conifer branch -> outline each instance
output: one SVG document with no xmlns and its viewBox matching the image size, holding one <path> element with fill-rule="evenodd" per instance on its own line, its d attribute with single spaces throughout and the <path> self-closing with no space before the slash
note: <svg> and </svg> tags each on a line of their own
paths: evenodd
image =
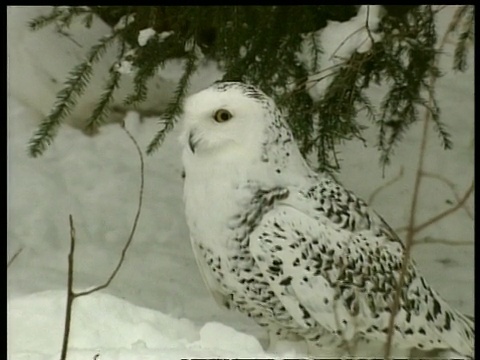
<svg viewBox="0 0 480 360">
<path fill-rule="evenodd" d="M 109 74 L 109 78 L 105 86 L 104 92 L 102 94 L 99 101 L 95 107 L 93 111 L 91 116 L 87 119 L 86 124 L 86 130 L 92 133 L 96 131 L 100 125 L 104 122 L 111 110 L 110 105 L 113 100 L 113 96 L 115 91 L 119 87 L 120 81 L 122 74 L 114 69 L 112 68 Z"/>
<path fill-rule="evenodd" d="M 52 24 L 54 24 L 62 28 L 69 27 L 73 18 L 74 18 L 82 14 L 92 14 L 92 12 L 89 8 L 82 6 L 69 6 L 65 7 L 55 6 L 49 14 L 37 16 L 28 23 L 29 28 L 34 31 L 38 30 Z"/>
<path fill-rule="evenodd" d="M 451 27 L 453 32 L 461 21 L 461 33 L 459 34 L 457 43 L 454 52 L 454 64 L 453 69 L 464 72 L 467 67 L 467 57 L 469 48 L 474 42 L 474 24 L 475 20 L 474 13 L 475 10 L 473 5 L 465 5 L 460 7 L 457 11 L 456 16 L 454 20 L 452 20 L 453 25 Z"/>
<path fill-rule="evenodd" d="M 181 113 L 182 107 L 182 103 L 187 93 L 189 81 L 197 67 L 197 58 L 193 49 L 186 61 L 183 74 L 179 81 L 172 101 L 170 102 L 165 111 L 160 122 L 160 124 L 164 127 L 158 131 L 154 138 L 147 147 L 147 154 L 151 154 L 160 147 L 164 140 L 167 133 L 172 130 L 176 121 L 176 117 Z"/>
<path fill-rule="evenodd" d="M 116 36 L 116 32 L 101 39 L 98 44 L 94 45 L 90 50 L 85 61 L 76 66 L 70 73 L 68 78 L 65 83 L 63 88 L 56 96 L 57 100 L 49 115 L 44 119 L 37 130 L 29 141 L 29 152 L 30 156 L 35 157 L 41 155 L 52 142 L 63 119 L 69 115 L 76 104 L 78 97 L 84 92 L 92 73 L 92 66 L 99 60 Z"/>
</svg>

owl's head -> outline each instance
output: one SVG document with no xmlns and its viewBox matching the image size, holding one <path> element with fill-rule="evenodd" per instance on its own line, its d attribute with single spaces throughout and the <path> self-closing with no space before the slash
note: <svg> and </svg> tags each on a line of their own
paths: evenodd
<svg viewBox="0 0 480 360">
<path fill-rule="evenodd" d="M 204 155 L 213 152 L 244 151 L 249 153 L 259 149 L 263 141 L 264 134 L 270 120 L 274 115 L 276 107 L 272 100 L 259 90 L 252 86 L 236 82 L 220 82 L 187 98 L 184 105 L 183 120 L 183 133 L 180 141 L 193 153 Z"/>
<path fill-rule="evenodd" d="M 180 140 L 184 148 L 184 158 L 194 159 L 236 161 L 246 163 L 268 165 L 274 172 L 279 173 L 291 164 L 294 157 L 297 163 L 304 163 L 290 130 L 273 100 L 260 90 L 253 86 L 238 82 L 220 82 L 187 98 L 184 105 L 183 120 L 183 130 Z"/>
</svg>

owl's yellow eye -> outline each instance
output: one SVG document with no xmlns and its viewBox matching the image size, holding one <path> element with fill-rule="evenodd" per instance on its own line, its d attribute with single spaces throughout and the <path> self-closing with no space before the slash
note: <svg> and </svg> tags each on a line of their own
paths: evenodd
<svg viewBox="0 0 480 360">
<path fill-rule="evenodd" d="M 216 111 L 214 115 L 214 120 L 219 123 L 225 122 L 231 119 L 233 116 L 228 110 L 222 109 L 220 109 Z"/>
</svg>

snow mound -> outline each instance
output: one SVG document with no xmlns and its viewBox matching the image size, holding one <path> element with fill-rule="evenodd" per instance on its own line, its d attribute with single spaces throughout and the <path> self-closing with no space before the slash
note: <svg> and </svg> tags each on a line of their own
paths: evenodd
<svg viewBox="0 0 480 360">
<path fill-rule="evenodd" d="M 241 346 L 241 350 L 247 353 L 259 353 L 263 352 L 262 347 L 256 338 L 250 335 L 241 333 L 227 326 L 217 322 L 211 322 L 204 325 L 200 331 L 200 339 L 199 343 L 207 347 L 221 350 L 222 354 L 228 353 L 232 351 L 232 349 L 239 349 Z"/>
<path fill-rule="evenodd" d="M 69 351 L 69 359 L 92 359 L 99 353 L 98 359 L 176 359 L 188 357 L 223 356 L 272 357 L 264 352 L 259 342 L 252 336 L 242 333 L 222 324 L 214 322 L 205 324 L 199 331 L 190 320 L 175 318 L 160 312 L 134 305 L 125 300 L 100 292 L 89 295 L 74 300 L 70 334 Z M 66 297 L 66 291 L 47 291 L 11 299 L 7 302 L 8 310 L 8 343 L 11 359 L 58 359 L 63 337 Z"/>
<path fill-rule="evenodd" d="M 332 79 L 343 63 L 347 61 L 355 52 L 362 53 L 369 51 L 373 43 L 381 40 L 382 34 L 376 32 L 381 18 L 380 12 L 381 6 L 377 5 L 362 5 L 359 9 L 357 15 L 346 22 L 328 21 L 327 27 L 319 30 L 314 33 L 314 38 L 306 37 L 302 45 L 303 51 L 297 54 L 300 61 L 313 73 L 308 79 L 309 84 L 313 84 L 309 90 L 309 94 L 313 100 L 317 101 L 322 98 Z M 320 46 L 322 49 L 322 53 L 317 60 L 316 64 L 312 63 L 311 48 Z M 366 25 L 368 22 L 368 29 Z"/>
</svg>

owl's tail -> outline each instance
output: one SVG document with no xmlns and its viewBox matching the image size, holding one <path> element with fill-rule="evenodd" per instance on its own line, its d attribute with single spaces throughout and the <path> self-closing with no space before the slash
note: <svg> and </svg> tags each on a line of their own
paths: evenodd
<svg viewBox="0 0 480 360">
<path fill-rule="evenodd" d="M 473 316 L 463 314 L 459 312 L 455 312 L 456 318 L 455 320 L 456 324 L 456 328 L 462 341 L 462 347 L 468 351 L 464 354 L 474 359 L 475 329 L 474 331 L 475 324 Z"/>
</svg>

